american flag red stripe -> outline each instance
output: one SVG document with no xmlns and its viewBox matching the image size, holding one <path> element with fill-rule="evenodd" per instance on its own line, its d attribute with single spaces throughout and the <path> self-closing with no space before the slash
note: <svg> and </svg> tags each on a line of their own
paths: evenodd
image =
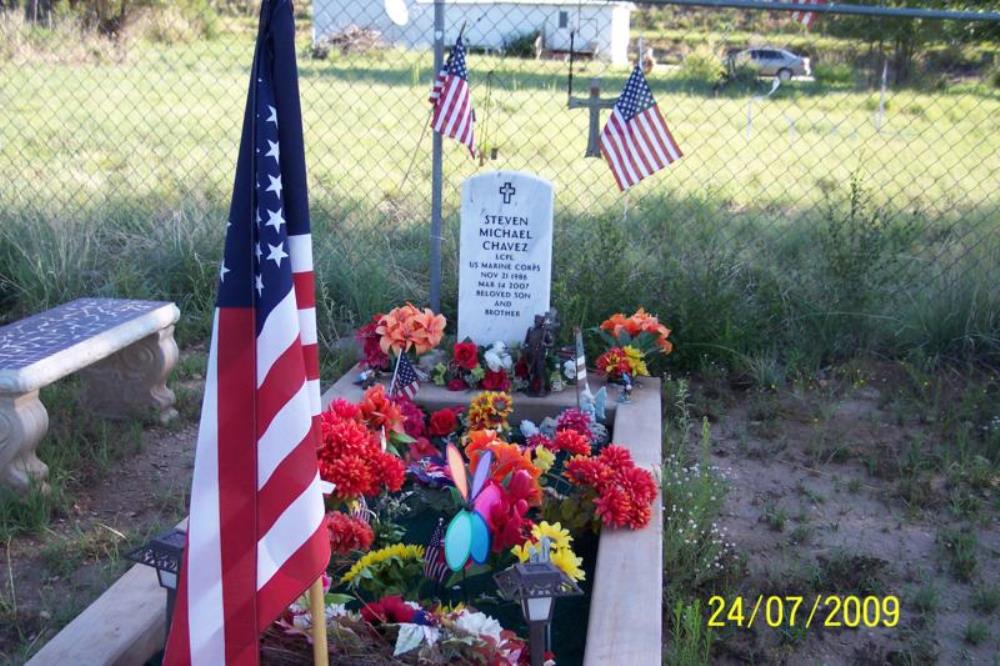
<svg viewBox="0 0 1000 666">
<path fill-rule="evenodd" d="M 814 25 L 816 17 L 816 13 L 808 11 L 801 10 L 792 12 L 792 19 L 809 29 Z M 794 2 L 809 5 L 809 4 L 816 5 L 825 4 L 826 0 L 791 0 Z"/>
<path fill-rule="evenodd" d="M 677 160 L 683 155 L 667 126 L 638 65 L 630 77 L 603 130 L 600 139 L 600 149 L 611 170 L 620 190 L 625 190 Z"/>
<path fill-rule="evenodd" d="M 468 73 L 465 62 L 465 50 L 460 37 L 453 48 L 443 69 L 437 75 L 428 98 L 433 107 L 432 128 L 441 134 L 455 139 L 467 146 L 471 155 L 475 156 L 474 132 L 475 116 L 472 106 L 471 94 L 468 82 Z"/>
<path fill-rule="evenodd" d="M 165 656 L 165 664 L 258 664 L 258 636 L 324 572 L 330 557 L 316 457 L 320 403 L 314 281 L 291 6 L 289 0 L 275 0 L 261 19 L 252 89 L 248 101 L 215 312 L 193 476 L 187 546 L 179 579 L 177 602 Z"/>
</svg>

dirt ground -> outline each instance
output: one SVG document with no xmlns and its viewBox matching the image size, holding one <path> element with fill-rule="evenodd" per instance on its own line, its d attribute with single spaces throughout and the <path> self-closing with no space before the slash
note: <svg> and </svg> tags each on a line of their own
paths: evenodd
<svg viewBox="0 0 1000 666">
<path fill-rule="evenodd" d="M 799 624 L 817 595 L 898 596 L 901 620 L 894 628 L 771 628 L 760 622 L 752 630 L 724 628 L 716 651 L 719 663 L 858 664 L 1000 664 L 1000 609 L 995 608 L 1000 572 L 1000 517 L 995 476 L 972 513 L 961 502 L 963 496 L 941 468 L 914 476 L 897 462 L 911 444 L 921 445 L 934 436 L 933 424 L 916 424 L 898 405 L 893 377 L 874 374 L 869 381 L 799 392 L 743 394 L 714 390 L 711 383 L 694 383 L 704 413 L 712 417 L 712 462 L 726 472 L 730 486 L 720 523 L 745 563 L 745 578 L 737 585 L 749 612 L 758 595 L 803 596 L 806 608 L 800 611 Z M 948 529 L 975 536 L 962 542 L 965 568 L 957 567 Z"/>
<path fill-rule="evenodd" d="M 717 663 L 916 664 L 1000 664 L 1000 609 L 975 594 L 1000 583 L 1000 517 L 996 478 L 969 510 L 944 469 L 908 476 L 900 459 L 908 444 L 931 439 L 934 425 L 910 418 L 895 399 L 892 378 L 823 384 L 774 391 L 734 390 L 725 380 L 692 380 L 694 415 L 708 417 L 712 436 L 711 462 L 727 472 L 730 486 L 721 523 L 733 541 L 745 574 L 728 596 L 742 594 L 750 605 L 758 595 L 802 595 L 810 604 L 816 595 L 897 595 L 902 618 L 895 628 L 728 628 L 718 631 L 713 654 Z M 183 385 L 187 406 L 178 425 L 145 429 L 142 448 L 99 481 L 77 490 L 70 513 L 58 517 L 41 533 L 0 544 L 5 621 L 0 629 L 0 663 L 19 663 L 102 592 L 128 565 L 122 558 L 127 549 L 172 524 L 184 513 L 195 439 L 199 383 L 197 376 Z M 950 541 L 948 529 L 971 532 L 971 542 Z M 956 566 L 957 548 L 963 548 L 965 568 Z"/>
</svg>

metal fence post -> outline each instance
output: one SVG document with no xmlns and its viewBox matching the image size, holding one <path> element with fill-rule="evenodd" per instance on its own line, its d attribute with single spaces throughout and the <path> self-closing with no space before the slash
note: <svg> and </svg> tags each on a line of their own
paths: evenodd
<svg viewBox="0 0 1000 666">
<path fill-rule="evenodd" d="M 430 274 L 429 305 L 433 311 L 440 312 L 441 302 L 441 253 L 442 231 L 442 196 L 443 178 L 442 135 L 434 130 L 432 146 L 432 192 L 430 238 Z M 434 0 L 434 77 L 440 72 L 443 66 L 444 36 L 444 0 Z"/>
</svg>

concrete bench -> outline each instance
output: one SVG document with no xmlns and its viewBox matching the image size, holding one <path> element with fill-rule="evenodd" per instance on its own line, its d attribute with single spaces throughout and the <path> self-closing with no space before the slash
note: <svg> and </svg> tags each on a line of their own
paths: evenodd
<svg viewBox="0 0 1000 666">
<path fill-rule="evenodd" d="M 23 491 L 33 482 L 44 482 L 49 469 L 36 455 L 36 448 L 48 428 L 48 414 L 39 399 L 39 389 L 79 370 L 85 385 L 82 398 L 88 409 L 111 418 L 153 417 L 163 423 L 176 416 L 173 392 L 164 384 L 179 356 L 172 332 L 180 312 L 173 303 L 84 297 L 0 328 L 0 484 Z"/>
</svg>

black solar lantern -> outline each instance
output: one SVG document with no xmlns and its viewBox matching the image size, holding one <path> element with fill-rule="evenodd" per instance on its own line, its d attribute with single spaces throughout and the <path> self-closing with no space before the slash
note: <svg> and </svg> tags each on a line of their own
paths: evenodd
<svg viewBox="0 0 1000 666">
<path fill-rule="evenodd" d="M 524 618 L 529 627 L 530 637 L 531 662 L 532 666 L 542 666 L 546 650 L 548 629 L 554 613 L 555 600 L 561 597 L 582 595 L 582 591 L 571 578 L 549 561 L 531 561 L 515 565 L 495 575 L 494 579 L 503 598 L 520 603 Z"/>
<path fill-rule="evenodd" d="M 178 577 L 181 565 L 182 556 L 186 540 L 186 533 L 180 529 L 174 528 L 155 537 L 147 543 L 129 552 L 125 557 L 129 560 L 155 568 L 160 586 L 167 591 L 166 624 L 168 632 L 170 626 L 178 583 Z"/>
</svg>

